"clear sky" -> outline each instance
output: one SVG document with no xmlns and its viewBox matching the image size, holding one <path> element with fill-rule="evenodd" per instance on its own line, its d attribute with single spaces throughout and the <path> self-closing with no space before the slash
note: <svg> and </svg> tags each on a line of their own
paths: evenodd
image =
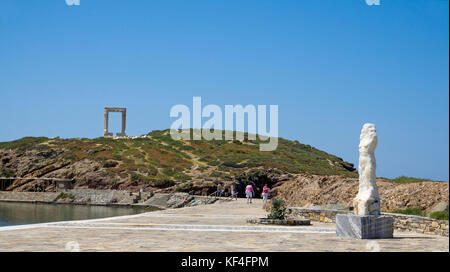
<svg viewBox="0 0 450 272">
<path fill-rule="evenodd" d="M 107 0 L 81 0 L 79 6 L 67 6 L 65 0 L 2 0 L 0 6 L 0 141 L 8 141 L 26 136 L 97 137 L 103 134 L 103 107 L 108 106 L 127 107 L 127 135 L 140 135 L 155 129 L 168 129 L 174 120 L 169 117 L 170 108 L 176 104 L 192 105 L 192 96 L 201 96 L 204 104 L 252 104 L 279 105 L 279 137 L 300 141 L 341 157 L 357 165 L 359 136 L 362 125 L 368 121 L 377 125 L 379 140 L 377 151 L 377 175 L 391 178 L 403 175 L 444 180 L 449 179 L 449 2 L 442 0 L 381 0 L 381 6 L 367 6 L 364 0 L 278 0 L 197 0 L 193 1 Z M 110 114 L 110 128 L 116 132 L 120 130 L 120 114 Z"/>
</svg>

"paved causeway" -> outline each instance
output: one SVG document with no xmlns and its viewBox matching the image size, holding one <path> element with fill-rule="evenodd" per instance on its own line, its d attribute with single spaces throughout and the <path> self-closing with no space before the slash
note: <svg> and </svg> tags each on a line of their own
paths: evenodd
<svg viewBox="0 0 450 272">
<path fill-rule="evenodd" d="M 209 205 L 153 212 L 135 215 L 91 220 L 62 222 L 6 227 L 0 228 L 0 251 L 66 251 L 70 250 L 91 251 L 370 251 L 374 250 L 387 251 L 449 251 L 449 238 L 445 237 L 411 233 L 395 232 L 395 239 L 377 240 L 359 240 L 339 238 L 335 234 L 335 225 L 313 222 L 311 226 L 292 227 L 288 226 L 272 226 L 254 225 L 246 223 L 246 219 L 265 216 L 266 212 L 262 210 L 262 200 L 254 200 L 254 204 L 248 205 L 244 199 L 230 202 L 222 202 Z"/>
</svg>

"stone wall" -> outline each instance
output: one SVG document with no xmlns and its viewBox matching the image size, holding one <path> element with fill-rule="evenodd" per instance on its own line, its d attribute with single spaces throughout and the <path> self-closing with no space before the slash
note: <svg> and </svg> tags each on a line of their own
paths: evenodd
<svg viewBox="0 0 450 272">
<path fill-rule="evenodd" d="M 60 190 L 57 192 L 26 192 L 4 191 L 0 191 L 0 201 L 23 202 L 58 203 L 94 204 L 102 205 L 111 204 L 127 204 L 125 205 L 133 204 L 136 197 L 132 195 L 127 191 L 105 190 L 83 189 L 71 189 L 67 190 Z M 59 199 L 57 199 L 62 192 L 70 197 Z M 70 198 L 74 196 L 74 199 Z"/>
<path fill-rule="evenodd" d="M 4 191 L 0 191 L 0 200 L 3 201 L 27 202 L 53 202 L 57 198 L 60 193 L 58 191 L 57 193 L 53 192 L 26 192 Z"/>
<path fill-rule="evenodd" d="M 438 220 L 425 217 L 411 215 L 393 214 L 389 213 L 385 213 L 385 215 L 389 215 L 394 217 L 394 225 L 395 229 L 402 231 L 407 231 L 428 234 L 432 234 L 445 236 L 449 237 L 449 221 L 445 220 Z"/>
<path fill-rule="evenodd" d="M 111 203 L 128 204 L 133 204 L 134 197 L 128 191 L 110 190 L 106 190 L 84 189 L 71 189 L 69 190 L 63 190 L 64 193 L 72 195 L 76 197 L 76 199 L 83 199 L 90 200 L 89 203 L 94 204 L 107 204 Z"/>
<path fill-rule="evenodd" d="M 383 213 L 384 215 L 388 215 L 394 217 L 394 229 L 401 231 L 405 231 L 445 236 L 449 237 L 449 221 L 445 220 L 438 220 L 425 217 L 410 215 Z M 288 216 L 305 218 L 310 220 L 328 223 L 334 223 L 336 218 L 336 214 L 342 214 L 347 213 L 346 211 L 328 210 L 321 210 L 305 209 L 294 207 L 288 207 L 286 213 Z"/>
<path fill-rule="evenodd" d="M 4 191 L 0 191 L 0 201 L 17 202 L 73 204 L 106 205 L 126 206 L 131 205 L 147 206 L 161 209 L 185 207 L 185 205 L 192 206 L 215 203 L 217 200 L 226 201 L 232 200 L 228 198 L 214 198 L 190 195 L 186 193 L 162 194 L 154 194 L 150 192 L 132 193 L 128 191 L 114 190 L 79 189 L 68 189 L 55 192 L 26 192 Z"/>
<path fill-rule="evenodd" d="M 295 207 L 288 207 L 286 213 L 287 216 L 297 217 L 301 217 L 315 221 L 323 222 L 327 223 L 331 223 L 335 222 L 336 214 L 341 213 L 348 213 L 344 211 L 330 210 L 308 209 L 299 208 Z"/>
</svg>

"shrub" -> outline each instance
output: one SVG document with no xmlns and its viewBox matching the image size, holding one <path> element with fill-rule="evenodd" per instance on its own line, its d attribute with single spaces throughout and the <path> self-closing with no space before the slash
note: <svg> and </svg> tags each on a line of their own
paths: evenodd
<svg viewBox="0 0 450 272">
<path fill-rule="evenodd" d="M 107 161 L 103 163 L 103 167 L 108 168 L 116 167 L 118 164 L 118 162 L 116 161 L 111 160 L 107 160 Z"/>
<path fill-rule="evenodd" d="M 174 176 L 176 173 L 173 168 L 166 168 L 162 170 L 162 173 L 168 176 Z"/>
<path fill-rule="evenodd" d="M 71 199 L 75 199 L 76 197 L 74 195 L 70 194 L 61 193 L 57 196 L 56 200 L 69 198 Z"/>
<path fill-rule="evenodd" d="M 190 146 L 186 145 L 182 145 L 184 146 L 180 146 L 179 149 L 180 150 L 184 150 L 189 151 L 194 150 L 194 148 Z"/>
<path fill-rule="evenodd" d="M 413 177 L 401 176 L 391 180 L 392 182 L 397 183 L 415 183 L 419 182 L 432 181 L 428 179 L 415 178 Z"/>
<path fill-rule="evenodd" d="M 175 183 L 175 182 L 171 180 L 156 180 L 152 182 L 152 185 L 159 188 L 165 188 L 170 187 L 176 184 Z"/>
<path fill-rule="evenodd" d="M 14 177 L 16 175 L 15 172 L 9 169 L 0 168 L 0 176 L 3 177 Z"/>
<path fill-rule="evenodd" d="M 152 181 L 152 179 L 150 177 L 135 173 L 132 173 L 131 176 L 132 185 L 136 186 L 137 185 L 141 183 L 147 183 Z"/>
<path fill-rule="evenodd" d="M 134 182 L 140 182 L 143 178 L 143 176 L 136 173 L 132 173 L 131 176 L 131 181 Z"/>
<path fill-rule="evenodd" d="M 425 213 L 420 210 L 421 209 L 415 208 L 406 208 L 408 209 L 399 210 L 401 209 L 392 211 L 392 213 L 396 213 L 401 214 L 410 215 L 425 216 Z"/>
<path fill-rule="evenodd" d="M 158 172 L 157 168 L 154 167 L 149 164 L 148 163 L 145 167 L 148 175 L 155 176 L 159 173 Z"/>
<path fill-rule="evenodd" d="M 220 164 L 220 161 L 216 160 L 212 161 L 211 161 L 207 163 L 209 166 L 216 166 Z"/>
<path fill-rule="evenodd" d="M 440 220 L 449 220 L 449 212 L 447 211 L 437 211 L 439 212 L 435 212 L 431 213 L 430 218 Z"/>
<path fill-rule="evenodd" d="M 242 168 L 245 166 L 229 161 L 227 161 L 223 163 L 222 162 L 221 166 L 233 168 Z"/>
<path fill-rule="evenodd" d="M 184 190 L 183 186 L 178 186 L 175 188 L 175 192 L 183 192 Z"/>
<path fill-rule="evenodd" d="M 285 218 L 286 206 L 284 201 L 279 199 L 272 199 L 271 202 L 272 206 L 270 214 L 268 216 L 269 219 L 278 219 L 282 220 Z"/>
</svg>

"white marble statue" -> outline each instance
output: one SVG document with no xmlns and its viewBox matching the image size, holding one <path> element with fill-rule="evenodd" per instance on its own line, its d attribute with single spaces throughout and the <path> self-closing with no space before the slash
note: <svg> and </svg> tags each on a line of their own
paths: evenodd
<svg viewBox="0 0 450 272">
<path fill-rule="evenodd" d="M 375 124 L 365 123 L 361 131 L 359 149 L 360 154 L 359 159 L 359 191 L 353 202 L 354 206 L 355 215 L 380 215 L 380 201 L 379 194 L 376 182 L 376 161 L 374 153 L 378 141 Z"/>
</svg>

